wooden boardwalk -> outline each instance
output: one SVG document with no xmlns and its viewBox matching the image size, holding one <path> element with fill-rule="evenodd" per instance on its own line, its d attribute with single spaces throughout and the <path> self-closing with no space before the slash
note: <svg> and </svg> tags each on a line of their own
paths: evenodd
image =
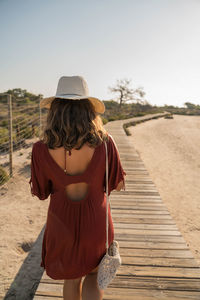
<svg viewBox="0 0 200 300">
<path fill-rule="evenodd" d="M 123 130 L 122 125 L 128 121 L 121 120 L 108 123 L 105 127 L 114 138 L 118 148 L 123 166 L 127 174 L 126 179 L 126 191 L 113 191 L 110 197 L 112 208 L 112 213 L 115 230 L 115 239 L 119 242 L 122 261 L 122 265 L 119 270 L 116 277 L 105 292 L 104 299 L 138 300 L 167 299 L 173 300 L 177 299 L 200 300 L 200 269 L 192 254 L 164 204 L 141 159 Z M 44 273 L 34 297 L 35 300 L 63 299 L 62 292 L 63 280 L 53 280 Z M 135 120 L 136 118 L 127 120 Z"/>
</svg>

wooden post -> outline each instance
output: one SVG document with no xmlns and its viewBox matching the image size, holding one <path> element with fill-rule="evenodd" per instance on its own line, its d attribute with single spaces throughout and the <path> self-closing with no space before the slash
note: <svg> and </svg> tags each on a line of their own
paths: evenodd
<svg viewBox="0 0 200 300">
<path fill-rule="evenodd" d="M 13 143 L 12 126 L 12 99 L 11 95 L 7 95 L 8 105 L 8 118 L 9 122 L 8 120 L 9 134 L 9 174 L 11 178 L 13 175 L 13 163 L 12 159 L 13 149 Z"/>
<path fill-rule="evenodd" d="M 30 125 L 32 126 L 32 135 L 30 136 L 35 137 L 35 124 Z"/>
<path fill-rule="evenodd" d="M 39 126 L 39 138 L 41 136 L 42 130 L 42 113 L 40 105 L 41 97 L 40 95 L 39 100 L 39 123 L 40 121 Z"/>
</svg>

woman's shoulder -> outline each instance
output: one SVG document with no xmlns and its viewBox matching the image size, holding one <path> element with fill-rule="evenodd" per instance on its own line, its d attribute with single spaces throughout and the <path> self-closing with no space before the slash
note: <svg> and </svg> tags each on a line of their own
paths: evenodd
<svg viewBox="0 0 200 300">
<path fill-rule="evenodd" d="M 34 142 L 32 146 L 32 152 L 34 153 L 38 152 L 37 153 L 39 152 L 41 155 L 42 148 L 43 150 L 45 146 L 46 148 L 46 144 L 44 144 L 42 140 L 37 140 L 39 141 Z"/>
<path fill-rule="evenodd" d="M 115 147 L 116 147 L 116 143 L 115 143 L 114 139 L 111 134 L 108 134 L 108 146 L 112 148 Z"/>
</svg>

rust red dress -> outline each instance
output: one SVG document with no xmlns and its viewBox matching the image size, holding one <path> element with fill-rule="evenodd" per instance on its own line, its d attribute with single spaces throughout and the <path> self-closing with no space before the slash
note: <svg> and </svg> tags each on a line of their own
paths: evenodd
<svg viewBox="0 0 200 300">
<path fill-rule="evenodd" d="M 29 181 L 32 195 L 36 195 L 41 200 L 46 200 L 50 194 L 50 200 L 42 246 L 42 258 L 40 266 L 46 269 L 47 275 L 53 279 L 73 279 L 78 278 L 87 274 L 97 267 L 106 252 L 106 191 L 105 187 L 106 179 L 105 173 L 106 169 L 106 155 L 104 143 L 96 147 L 87 169 L 80 175 L 72 175 L 66 174 L 49 153 L 47 145 L 40 141 L 33 143 L 31 162 L 31 177 Z M 109 134 L 108 149 L 109 172 L 108 187 L 108 194 L 117 187 L 118 183 L 123 180 L 126 173 L 122 167 L 118 150 L 115 143 Z M 85 181 L 88 185 L 88 190 L 86 196 L 79 201 L 74 201 L 68 198 L 65 189 L 66 185 Z M 114 229 L 109 206 L 109 246 L 114 238 Z"/>
</svg>

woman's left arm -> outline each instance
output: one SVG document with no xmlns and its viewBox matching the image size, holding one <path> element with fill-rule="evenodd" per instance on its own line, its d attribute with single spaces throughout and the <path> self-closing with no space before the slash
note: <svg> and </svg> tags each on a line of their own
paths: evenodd
<svg viewBox="0 0 200 300">
<path fill-rule="evenodd" d="M 43 163 L 40 154 L 40 146 L 36 141 L 35 145 L 34 143 L 32 148 L 31 163 L 31 177 L 29 181 L 32 196 L 36 196 L 41 200 L 43 200 L 47 199 L 50 194 L 52 190 L 52 184 L 51 180 L 47 176 L 43 167 Z"/>
</svg>

